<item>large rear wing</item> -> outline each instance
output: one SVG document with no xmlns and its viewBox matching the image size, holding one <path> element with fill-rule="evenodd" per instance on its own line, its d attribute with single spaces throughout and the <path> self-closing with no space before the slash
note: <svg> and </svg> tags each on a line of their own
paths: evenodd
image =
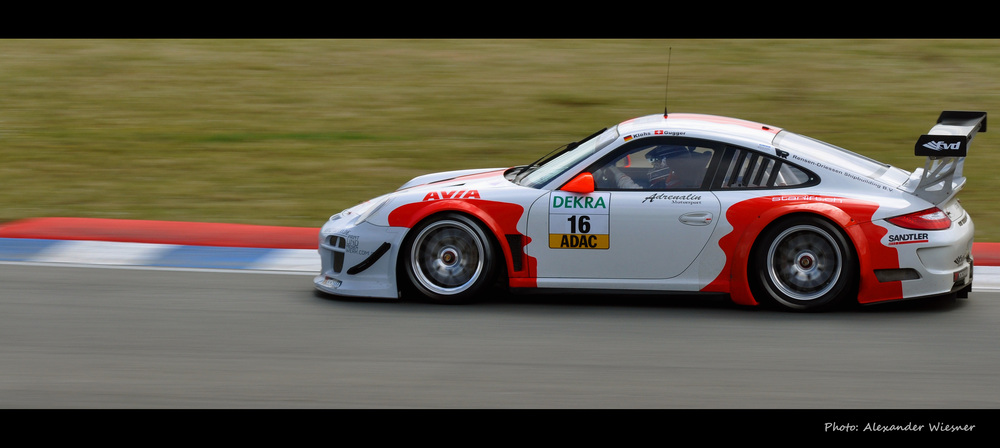
<svg viewBox="0 0 1000 448">
<path fill-rule="evenodd" d="M 915 146 L 915 155 L 927 157 L 924 167 L 915 169 L 910 178 L 904 185 L 904 189 L 916 182 L 912 193 L 936 205 L 941 204 L 956 194 L 964 186 L 966 179 L 963 175 L 964 162 L 972 139 L 979 132 L 986 132 L 987 116 L 986 112 L 957 111 L 943 111 L 939 117 L 936 124 L 928 133 L 920 137 Z"/>
</svg>

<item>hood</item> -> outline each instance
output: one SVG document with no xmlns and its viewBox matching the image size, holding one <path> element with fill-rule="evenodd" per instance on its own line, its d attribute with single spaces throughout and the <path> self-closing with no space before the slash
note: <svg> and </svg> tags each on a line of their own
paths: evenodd
<svg viewBox="0 0 1000 448">
<path fill-rule="evenodd" d="M 498 178 L 504 180 L 502 175 L 506 168 L 490 168 L 488 169 L 478 169 L 460 170 L 443 172 L 428 174 L 416 177 L 399 187 L 396 191 L 422 186 L 434 185 L 438 187 L 443 186 L 459 186 L 469 182 L 473 182 L 480 183 L 485 180 L 490 181 L 494 181 Z"/>
</svg>

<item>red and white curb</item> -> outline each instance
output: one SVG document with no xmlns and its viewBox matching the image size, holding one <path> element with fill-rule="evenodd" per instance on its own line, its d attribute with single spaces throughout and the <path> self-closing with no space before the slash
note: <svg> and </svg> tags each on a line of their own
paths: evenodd
<svg viewBox="0 0 1000 448">
<path fill-rule="evenodd" d="M 974 270 L 973 286 L 973 290 L 1000 290 L 1000 266 L 976 266 Z"/>
<path fill-rule="evenodd" d="M 316 249 L 277 249 L 243 248 L 95 241 L 36 240 L 16 240 L 0 238 L 0 262 L 97 266 L 122 266 L 159 268 L 214 269 L 263 271 L 275 271 L 315 275 L 320 269 L 320 261 Z"/>
<path fill-rule="evenodd" d="M 91 266 L 242 270 L 316 274 L 321 269 L 318 254 L 318 228 L 261 226 L 238 224 L 74 218 L 39 218 L 12 222 L 0 226 L 0 262 Z"/>
<path fill-rule="evenodd" d="M 320 271 L 320 261 L 316 249 L 275 249 L 199 246 L 141 243 L 94 241 L 40 240 L 20 240 L 0 238 L 0 263 L 41 264 L 53 264 L 82 266 L 171 268 L 264 271 L 310 274 L 314 275 Z"/>
</svg>

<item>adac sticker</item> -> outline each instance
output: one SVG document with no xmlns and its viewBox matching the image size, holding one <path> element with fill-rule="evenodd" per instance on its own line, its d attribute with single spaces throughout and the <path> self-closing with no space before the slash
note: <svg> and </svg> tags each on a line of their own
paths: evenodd
<svg viewBox="0 0 1000 448">
<path fill-rule="evenodd" d="M 549 210 L 549 247 L 556 249 L 608 249 L 610 245 L 609 226 L 610 194 L 604 193 L 576 194 L 556 191 L 550 195 Z"/>
</svg>

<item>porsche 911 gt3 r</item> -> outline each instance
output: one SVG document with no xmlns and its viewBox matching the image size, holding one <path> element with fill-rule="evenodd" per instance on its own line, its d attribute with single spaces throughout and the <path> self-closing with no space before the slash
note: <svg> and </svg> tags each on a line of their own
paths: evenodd
<svg viewBox="0 0 1000 448">
<path fill-rule="evenodd" d="M 448 172 L 419 176 L 392 192 L 333 215 L 319 233 L 322 272 L 313 280 L 317 289 L 335 295 L 398 298 L 409 290 L 439 302 L 465 301 L 498 284 L 514 289 L 549 289 L 724 293 L 739 305 L 775 304 L 795 310 L 819 310 L 846 299 L 866 304 L 948 294 L 964 297 L 971 288 L 973 222 L 956 197 L 966 182 L 962 172 L 970 141 L 987 127 L 985 112 L 943 112 L 928 134 L 918 138 L 914 155 L 927 157 L 923 168 L 909 172 L 823 142 L 768 125 L 725 117 L 691 114 L 659 114 L 632 119 L 603 130 L 526 166 Z"/>
</svg>

